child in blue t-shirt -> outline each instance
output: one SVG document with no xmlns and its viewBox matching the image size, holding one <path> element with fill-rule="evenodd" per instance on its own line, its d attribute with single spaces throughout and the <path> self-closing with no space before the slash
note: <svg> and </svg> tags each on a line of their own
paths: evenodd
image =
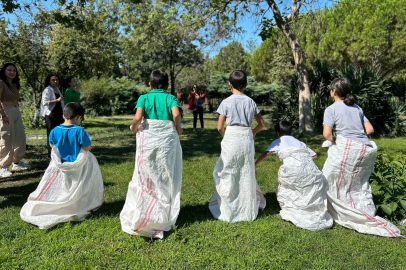
<svg viewBox="0 0 406 270">
<path fill-rule="evenodd" d="M 84 128 L 79 126 L 82 120 L 84 113 L 84 108 L 80 104 L 73 102 L 67 104 L 64 108 L 63 115 L 65 122 L 51 131 L 49 138 L 49 142 L 52 148 L 54 145 L 58 148 L 62 163 L 65 162 L 72 162 L 76 161 L 76 160 L 81 148 L 88 152 L 92 148 L 90 139 Z"/>
</svg>

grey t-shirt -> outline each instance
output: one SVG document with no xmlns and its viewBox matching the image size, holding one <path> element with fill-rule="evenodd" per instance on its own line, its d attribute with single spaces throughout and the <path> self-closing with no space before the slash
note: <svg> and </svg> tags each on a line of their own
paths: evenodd
<svg viewBox="0 0 406 270">
<path fill-rule="evenodd" d="M 220 105 L 217 110 L 217 114 L 218 113 L 226 117 L 226 122 L 227 126 L 238 126 L 251 127 L 254 116 L 261 112 L 260 111 L 256 104 L 252 99 L 245 95 L 234 95 L 234 94 L 222 101 Z"/>
<path fill-rule="evenodd" d="M 344 102 L 338 102 L 334 103 L 325 110 L 324 117 L 323 125 L 331 127 L 336 134 L 344 137 L 348 139 L 360 142 L 364 144 L 373 147 L 369 140 L 365 132 L 363 127 L 364 123 L 369 122 L 369 121 L 365 116 L 361 108 L 356 105 L 350 106 L 345 105 Z"/>
</svg>

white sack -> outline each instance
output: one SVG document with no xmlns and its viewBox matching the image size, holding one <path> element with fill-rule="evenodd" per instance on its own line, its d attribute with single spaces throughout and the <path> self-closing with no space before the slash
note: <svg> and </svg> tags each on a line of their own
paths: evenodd
<svg viewBox="0 0 406 270">
<path fill-rule="evenodd" d="M 163 231 L 169 231 L 176 221 L 180 210 L 180 200 L 182 176 L 182 151 L 178 135 L 173 121 L 151 120 L 146 120 L 146 124 L 145 128 L 137 133 L 136 156 L 134 174 L 129 186 L 125 204 L 120 215 L 122 230 L 128 234 L 137 235 L 155 238 L 163 238 Z"/>
<path fill-rule="evenodd" d="M 373 170 L 377 152 L 377 147 L 375 142 L 371 141 L 372 147 L 367 146 L 359 142 L 347 139 L 341 136 L 337 136 L 336 145 L 326 142 L 322 145 L 328 148 L 328 157 L 323 168 L 323 172 L 329 185 L 329 190 L 327 195 L 328 201 L 328 209 L 330 214 L 337 223 L 345 227 L 356 230 L 361 233 L 371 234 L 388 237 L 394 237 L 401 236 L 400 231 L 397 227 L 383 219 L 375 215 L 376 210 L 372 197 L 372 191 L 369 182 L 369 178 Z"/>
<path fill-rule="evenodd" d="M 280 214 L 283 219 L 291 222 L 298 227 L 312 231 L 318 231 L 332 227 L 333 223 L 332 217 L 327 213 L 327 201 L 326 194 L 328 187 L 326 180 L 322 173 L 315 164 L 309 154 L 309 150 L 302 148 L 293 147 L 282 150 L 277 153 L 278 157 L 283 161 L 283 165 L 279 168 L 277 199 L 281 208 Z"/>
<path fill-rule="evenodd" d="M 244 221 L 252 221 L 256 219 L 258 212 L 258 208 L 263 209 L 266 205 L 266 200 L 262 192 L 257 183 L 255 175 L 255 164 L 254 157 L 255 151 L 254 146 L 254 142 L 251 129 L 248 127 L 230 126 L 226 129 L 224 137 L 221 143 L 221 154 L 214 169 L 213 174 L 215 189 L 215 193 L 211 199 L 209 205 L 209 209 L 215 218 L 221 220 L 226 221 L 230 223 Z"/>
<path fill-rule="evenodd" d="M 88 151 L 80 150 L 76 161 L 61 163 L 61 159 L 57 148 L 53 147 L 51 155 L 51 162 L 35 191 L 29 195 L 28 200 L 21 209 L 20 215 L 23 220 L 37 226 L 41 229 L 47 229 L 59 223 L 71 221 L 82 221 L 93 211 L 97 210 L 102 204 L 104 199 L 104 189 L 102 177 L 98 163 L 94 155 Z"/>
</svg>

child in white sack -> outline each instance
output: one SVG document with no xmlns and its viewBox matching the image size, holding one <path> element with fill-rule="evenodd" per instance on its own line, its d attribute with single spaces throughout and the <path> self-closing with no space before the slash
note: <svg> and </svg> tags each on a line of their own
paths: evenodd
<svg viewBox="0 0 406 270">
<path fill-rule="evenodd" d="M 328 188 L 327 183 L 322 173 L 318 168 L 313 161 L 317 156 L 315 152 L 309 148 L 302 142 L 291 136 L 292 128 L 292 124 L 287 121 L 281 121 L 274 127 L 278 137 L 258 159 L 255 163 L 255 167 L 271 154 L 276 154 L 283 163 L 279 170 L 278 181 L 277 199 L 281 208 L 280 216 L 285 220 L 290 221 L 295 225 L 301 228 L 313 231 L 323 230 L 329 228 L 333 225 L 333 221 L 327 210 L 327 204 L 326 193 Z"/>
<path fill-rule="evenodd" d="M 99 166 L 95 156 L 88 151 L 92 148 L 90 139 L 85 130 L 79 126 L 82 120 L 84 113 L 84 109 L 80 104 L 72 102 L 66 105 L 63 112 L 64 123 L 52 130 L 49 137 L 49 142 L 52 148 L 50 164 L 40 182 L 36 190 L 30 194 L 27 202 L 22 208 L 20 214 L 21 218 L 25 221 L 36 225 L 41 229 L 47 229 L 59 223 L 70 221 L 82 221 L 90 212 L 98 209 L 103 204 L 104 191 L 103 182 Z"/>
<path fill-rule="evenodd" d="M 257 133 L 263 129 L 264 123 L 259 110 L 255 102 L 243 93 L 247 85 L 247 77 L 245 73 L 237 70 L 231 73 L 229 81 L 229 85 L 230 89 L 233 94 L 222 102 L 217 111 L 219 113 L 218 130 L 223 137 L 221 144 L 221 154 L 217 162 L 213 172 L 213 176 L 215 188 L 215 192 L 209 203 L 209 208 L 214 218 L 231 223 L 243 221 L 252 221 L 256 219 L 259 209 L 263 209 L 266 205 L 266 200 L 262 192 L 257 183 L 255 176 L 255 156 L 254 140 Z M 258 124 L 253 130 L 251 127 L 254 117 Z M 227 129 L 224 128 L 224 124 L 227 124 Z"/>
</svg>

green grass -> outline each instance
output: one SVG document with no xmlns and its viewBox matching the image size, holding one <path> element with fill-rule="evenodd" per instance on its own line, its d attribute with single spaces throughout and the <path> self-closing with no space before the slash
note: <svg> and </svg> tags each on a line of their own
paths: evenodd
<svg viewBox="0 0 406 270">
<path fill-rule="evenodd" d="M 361 234 L 334 224 L 332 229 L 319 232 L 309 232 L 284 221 L 278 216 L 279 206 L 276 200 L 277 172 L 281 163 L 274 155 L 261 163 L 258 169 L 258 182 L 267 200 L 267 207 L 259 215 L 256 221 L 231 224 L 213 219 L 208 208 L 208 203 L 213 193 L 212 171 L 220 153 L 221 138 L 216 129 L 216 119 L 205 119 L 206 132 L 192 133 L 192 118 L 184 118 L 185 128 L 181 140 L 183 151 L 183 181 L 180 213 L 175 229 L 165 234 L 165 240 L 152 240 L 127 234 L 121 231 L 119 214 L 124 204 L 128 184 L 133 174 L 135 150 L 135 135 L 129 131 L 130 118 L 107 118 L 87 119 L 84 126 L 92 137 L 93 152 L 99 161 L 105 185 L 105 203 L 98 211 L 83 222 L 61 224 L 49 230 L 42 230 L 21 220 L 18 214 L 29 194 L 34 191 L 47 165 L 45 140 L 29 140 L 26 162 L 30 163 L 34 168 L 24 173 L 15 173 L 13 177 L 0 180 L 0 268 L 5 269 L 68 269 L 101 268 L 124 269 L 220 269 L 224 268 L 237 269 L 245 268 L 268 269 L 304 269 L 308 268 L 327 269 L 374 269 L 379 268 L 406 269 L 406 240 L 385 238 Z M 375 140 L 381 150 L 389 153 L 406 152 L 406 138 Z M 303 135 L 302 140 L 318 153 L 317 165 L 321 168 L 327 156 L 326 150 L 320 147 L 323 140 L 321 136 L 309 137 Z M 258 134 L 255 142 L 256 156 L 260 155 L 275 137 L 271 128 Z M 27 130 L 27 135 L 45 134 L 45 130 Z"/>
</svg>

